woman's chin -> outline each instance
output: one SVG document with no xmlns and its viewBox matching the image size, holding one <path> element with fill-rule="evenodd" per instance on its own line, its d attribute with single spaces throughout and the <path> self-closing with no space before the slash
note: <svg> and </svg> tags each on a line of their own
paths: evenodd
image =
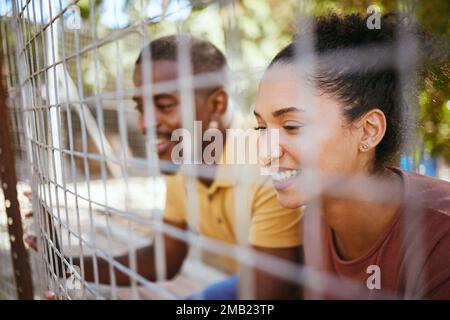
<svg viewBox="0 0 450 320">
<path fill-rule="evenodd" d="M 293 192 L 289 192 L 285 191 L 287 192 L 278 192 L 277 194 L 277 198 L 279 202 L 283 207 L 291 209 L 295 209 L 300 207 L 304 205 L 304 199 L 297 194 L 299 193 Z"/>
</svg>

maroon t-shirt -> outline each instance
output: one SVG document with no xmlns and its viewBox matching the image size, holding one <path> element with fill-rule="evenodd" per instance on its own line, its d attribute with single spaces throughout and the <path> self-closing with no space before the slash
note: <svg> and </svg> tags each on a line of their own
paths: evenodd
<svg viewBox="0 0 450 320">
<path fill-rule="evenodd" d="M 334 277 L 326 278 L 323 283 L 328 294 L 319 296 L 311 295 L 311 291 L 306 290 L 306 297 L 322 298 L 381 299 L 397 298 L 402 299 L 450 299 L 450 183 L 448 182 L 397 169 L 392 169 L 402 177 L 405 195 L 403 203 L 384 232 L 372 247 L 365 255 L 353 260 L 344 260 L 340 258 L 333 240 L 333 233 L 323 219 L 323 257 L 321 270 Z M 316 268 L 308 244 L 306 237 L 304 245 L 305 250 L 306 264 Z M 331 283 L 336 279 L 344 279 L 351 280 L 351 287 L 341 283 Z"/>
</svg>

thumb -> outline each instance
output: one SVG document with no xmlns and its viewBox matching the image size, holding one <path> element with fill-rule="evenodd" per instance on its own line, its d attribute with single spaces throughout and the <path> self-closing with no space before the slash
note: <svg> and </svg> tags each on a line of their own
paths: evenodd
<svg viewBox="0 0 450 320">
<path fill-rule="evenodd" d="M 56 294 L 54 292 L 50 291 L 45 291 L 43 295 L 46 300 L 57 300 L 56 298 Z"/>
<path fill-rule="evenodd" d="M 37 237 L 33 235 L 26 235 L 24 238 L 24 243 L 29 247 L 35 251 L 38 251 L 37 241 Z"/>
</svg>

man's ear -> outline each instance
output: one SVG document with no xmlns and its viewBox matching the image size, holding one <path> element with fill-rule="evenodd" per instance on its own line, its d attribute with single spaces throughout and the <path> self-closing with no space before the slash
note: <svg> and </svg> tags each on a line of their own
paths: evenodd
<svg viewBox="0 0 450 320">
<path fill-rule="evenodd" d="M 358 127 L 361 128 L 361 134 L 360 143 L 363 151 L 373 150 L 381 141 L 385 135 L 386 129 L 387 124 L 385 115 L 381 110 L 376 108 L 371 110 L 365 114 L 362 118 L 358 120 Z"/>
<path fill-rule="evenodd" d="M 211 114 L 217 118 L 218 119 L 222 117 L 223 117 L 227 110 L 228 104 L 228 95 L 224 88 L 220 88 L 216 90 L 208 97 L 208 101 L 211 107 Z"/>
</svg>

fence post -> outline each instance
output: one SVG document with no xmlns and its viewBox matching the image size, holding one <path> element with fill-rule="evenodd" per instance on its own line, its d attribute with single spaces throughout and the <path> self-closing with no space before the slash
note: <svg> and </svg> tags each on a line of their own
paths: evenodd
<svg viewBox="0 0 450 320">
<path fill-rule="evenodd" d="M 2 183 L 2 189 L 4 194 L 8 228 L 15 281 L 17 290 L 17 295 L 19 299 L 33 299 L 33 289 L 29 259 L 26 249 L 23 242 L 23 232 L 20 212 L 20 208 L 17 195 L 17 179 L 15 170 L 14 157 L 10 132 L 10 123 L 6 103 L 6 95 L 3 84 L 3 66 L 1 56 L 0 58 L 0 157 L 0 179 Z"/>
</svg>

